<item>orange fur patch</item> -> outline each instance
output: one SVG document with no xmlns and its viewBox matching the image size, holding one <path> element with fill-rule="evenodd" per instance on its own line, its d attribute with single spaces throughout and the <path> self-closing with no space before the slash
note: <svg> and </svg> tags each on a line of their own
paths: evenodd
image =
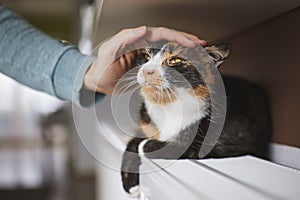
<svg viewBox="0 0 300 200">
<path fill-rule="evenodd" d="M 144 134 L 149 138 L 154 139 L 158 139 L 160 134 L 160 132 L 157 128 L 156 126 L 151 123 L 140 122 L 140 126 Z"/>
<path fill-rule="evenodd" d="M 192 93 L 198 97 L 198 98 L 202 99 L 206 99 L 208 98 L 210 93 L 209 94 L 209 90 L 207 86 L 199 85 L 200 86 L 196 86 L 198 87 L 194 89 Z"/>
<path fill-rule="evenodd" d="M 152 87 L 142 86 L 141 93 L 142 94 L 144 98 L 153 103 L 163 105 L 173 102 L 177 99 L 176 94 L 174 94 L 174 92 L 169 91 L 165 89 L 160 90 L 154 87 Z"/>
</svg>

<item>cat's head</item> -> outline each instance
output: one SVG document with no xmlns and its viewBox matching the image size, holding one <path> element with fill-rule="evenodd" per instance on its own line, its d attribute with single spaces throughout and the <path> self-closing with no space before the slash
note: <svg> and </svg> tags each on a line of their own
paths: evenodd
<svg viewBox="0 0 300 200">
<path fill-rule="evenodd" d="M 147 48 L 143 49 L 140 57 L 138 63 L 140 66 L 137 76 L 137 80 L 141 87 L 142 96 L 149 101 L 156 104 L 167 104 L 172 102 L 179 98 L 177 94 L 179 90 L 184 90 L 197 98 L 202 100 L 209 99 L 209 91 L 208 84 L 213 83 L 214 81 L 214 74 L 217 69 L 228 56 L 230 52 L 230 47 L 229 43 L 216 44 L 205 47 L 198 46 L 194 48 L 186 48 L 181 46 L 176 43 L 171 43 L 169 42 L 164 44 L 159 48 Z"/>
</svg>

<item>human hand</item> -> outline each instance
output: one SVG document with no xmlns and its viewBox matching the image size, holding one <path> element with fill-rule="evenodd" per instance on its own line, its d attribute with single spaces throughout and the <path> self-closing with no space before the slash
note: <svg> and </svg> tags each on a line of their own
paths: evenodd
<svg viewBox="0 0 300 200">
<path fill-rule="evenodd" d="M 141 27 L 129 29 L 125 29 L 121 31 L 110 39 L 102 44 L 99 49 L 97 58 L 92 64 L 85 75 L 84 81 L 84 85 L 87 89 L 107 94 L 112 94 L 114 87 L 119 79 L 132 66 L 137 55 L 137 51 L 131 51 L 118 57 L 118 53 L 123 52 L 128 46 L 133 44 L 137 42 L 142 39 L 144 39 L 150 42 L 156 42 L 162 40 L 167 40 L 172 42 L 176 42 L 183 46 L 192 48 L 198 45 L 206 46 L 207 42 L 198 38 L 197 36 L 183 32 L 178 31 L 165 28 L 148 28 L 145 26 L 141 26 Z"/>
</svg>

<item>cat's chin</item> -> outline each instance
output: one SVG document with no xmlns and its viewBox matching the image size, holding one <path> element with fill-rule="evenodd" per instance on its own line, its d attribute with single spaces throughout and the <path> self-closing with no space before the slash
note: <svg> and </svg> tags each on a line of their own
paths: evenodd
<svg viewBox="0 0 300 200">
<path fill-rule="evenodd" d="M 146 82 L 142 84 L 141 83 L 141 87 L 147 89 L 155 89 L 160 90 L 164 89 L 164 87 L 157 83 L 154 83 Z"/>
</svg>

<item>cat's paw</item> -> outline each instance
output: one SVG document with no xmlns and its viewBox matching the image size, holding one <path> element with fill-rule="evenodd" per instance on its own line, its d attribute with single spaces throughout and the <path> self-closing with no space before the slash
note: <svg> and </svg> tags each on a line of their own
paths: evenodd
<svg viewBox="0 0 300 200">
<path fill-rule="evenodd" d="M 132 198 L 136 198 L 140 197 L 141 192 L 140 187 L 141 186 L 136 185 L 138 186 L 134 186 L 129 189 L 129 196 Z"/>
<path fill-rule="evenodd" d="M 139 186 L 139 174 L 137 173 L 132 173 L 122 172 L 122 177 L 123 187 L 126 192 L 133 195 L 137 193 Z"/>
</svg>

